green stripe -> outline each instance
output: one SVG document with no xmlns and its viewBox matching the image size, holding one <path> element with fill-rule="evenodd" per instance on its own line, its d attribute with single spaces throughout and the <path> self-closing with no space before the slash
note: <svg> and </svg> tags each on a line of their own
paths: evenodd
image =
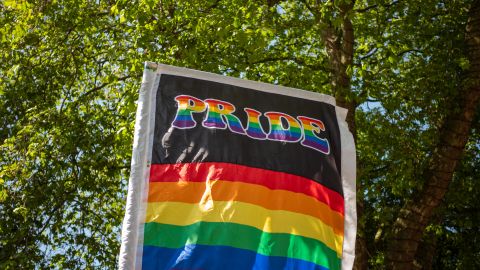
<svg viewBox="0 0 480 270">
<path fill-rule="evenodd" d="M 144 245 L 171 248 L 179 248 L 188 244 L 213 245 L 229 246 L 253 251 L 259 254 L 270 256 L 279 256 L 305 260 L 335 270 L 340 269 L 341 261 L 337 256 L 335 252 L 319 241 L 309 238 L 295 235 L 279 233 L 267 233 L 252 227 L 233 223 L 200 222 L 187 226 L 178 226 L 151 222 L 145 224 L 145 230 Z"/>
<path fill-rule="evenodd" d="M 294 133 L 300 133 L 301 135 L 302 132 L 300 128 L 292 127 L 290 127 L 290 131 Z"/>
<path fill-rule="evenodd" d="M 222 115 L 216 112 L 210 111 L 208 113 L 208 117 L 216 118 L 220 118 L 221 116 Z"/>
<path fill-rule="evenodd" d="M 190 116 L 192 111 L 194 110 L 186 109 L 182 109 L 177 111 L 177 115 L 186 116 Z"/>
<path fill-rule="evenodd" d="M 257 122 L 249 122 L 250 127 L 255 128 L 261 129 L 260 128 L 260 124 Z"/>
</svg>

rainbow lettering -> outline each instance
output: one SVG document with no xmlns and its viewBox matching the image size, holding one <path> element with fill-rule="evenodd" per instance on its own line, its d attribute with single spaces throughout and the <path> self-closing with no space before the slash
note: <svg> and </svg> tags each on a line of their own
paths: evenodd
<svg viewBox="0 0 480 270">
<path fill-rule="evenodd" d="M 204 102 L 207 104 L 208 110 L 207 116 L 202 125 L 207 128 L 226 129 L 227 125 L 232 132 L 241 134 L 245 133 L 240 121 L 236 116 L 231 114 L 236 111 L 235 106 L 227 102 L 214 99 L 206 99 Z M 226 118 L 227 123 L 228 124 L 224 123 Z"/>
<path fill-rule="evenodd" d="M 197 124 L 193 117 L 192 113 L 201 113 L 207 110 L 205 117 L 202 123 L 203 127 L 214 129 L 225 129 L 228 127 L 231 132 L 247 136 L 253 139 L 287 142 L 293 143 L 300 141 L 301 145 L 317 151 L 327 155 L 330 154 L 330 147 L 328 139 L 320 135 L 326 131 L 324 123 L 320 120 L 304 116 L 298 116 L 297 119 L 285 113 L 277 112 L 267 112 L 263 114 L 267 119 L 269 123 L 269 133 L 265 132 L 260 122 L 261 112 L 251 108 L 244 108 L 247 118 L 246 128 L 245 129 L 238 117 L 233 114 L 236 110 L 234 105 L 225 101 L 214 99 L 208 99 L 202 100 L 192 96 L 186 95 L 180 95 L 175 97 L 178 107 L 172 126 L 179 129 L 187 129 L 196 127 Z M 282 119 L 286 124 L 282 123 Z"/>
<path fill-rule="evenodd" d="M 246 133 L 249 137 L 262 140 L 266 138 L 267 136 L 263 130 L 261 126 L 259 118 L 260 118 L 261 114 L 262 113 L 258 111 L 253 109 L 248 108 L 244 108 L 244 110 L 247 114 L 248 118 Z"/>
<path fill-rule="evenodd" d="M 177 113 L 172 125 L 173 126 L 180 129 L 187 129 L 192 128 L 196 126 L 196 122 L 193 118 L 192 113 L 195 112 L 197 113 L 202 112 L 206 109 L 205 103 L 201 100 L 197 98 L 187 95 L 180 95 L 174 98 L 177 101 L 178 107 Z"/>
<path fill-rule="evenodd" d="M 302 134 L 301 127 L 297 120 L 291 116 L 287 114 L 278 112 L 267 112 L 263 114 L 268 118 L 270 125 L 270 132 L 268 135 L 268 140 L 291 142 L 297 142 L 301 140 Z M 282 119 L 286 119 L 288 126 L 286 129 L 282 124 Z"/>
<path fill-rule="evenodd" d="M 323 122 L 317 119 L 311 118 L 304 116 L 298 116 L 297 118 L 300 120 L 303 126 L 304 137 L 300 144 L 305 146 L 316 150 L 325 154 L 329 154 L 330 150 L 329 143 L 327 139 L 320 138 L 315 134 L 326 130 Z"/>
</svg>

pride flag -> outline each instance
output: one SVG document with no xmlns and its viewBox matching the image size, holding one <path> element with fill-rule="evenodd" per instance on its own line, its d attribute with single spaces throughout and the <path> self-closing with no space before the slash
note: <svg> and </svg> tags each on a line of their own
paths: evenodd
<svg viewBox="0 0 480 270">
<path fill-rule="evenodd" d="M 233 270 L 268 269 L 276 270 L 289 269 L 351 269 L 353 261 L 356 226 L 355 201 L 355 152 L 353 140 L 344 120 L 347 111 L 336 106 L 334 99 L 328 96 L 310 92 L 151 63 L 147 63 L 140 93 L 137 115 L 131 173 L 119 261 L 119 269 Z"/>
</svg>

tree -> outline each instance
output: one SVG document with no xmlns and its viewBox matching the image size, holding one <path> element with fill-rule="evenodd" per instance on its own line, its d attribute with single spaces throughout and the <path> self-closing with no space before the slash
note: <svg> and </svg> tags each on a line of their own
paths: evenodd
<svg viewBox="0 0 480 270">
<path fill-rule="evenodd" d="M 393 226 L 392 235 L 392 242 L 389 247 L 387 257 L 390 266 L 396 269 L 405 269 L 410 268 L 423 233 L 434 211 L 439 205 L 443 199 L 453 178 L 453 174 L 469 139 L 470 128 L 474 118 L 480 99 L 480 62 L 478 62 L 480 55 L 480 1 L 474 1 L 471 6 L 468 15 L 464 40 L 466 58 L 470 65 L 461 75 L 462 77 L 455 93 L 451 93 L 453 101 L 460 108 L 451 108 L 447 111 L 440 127 L 439 136 L 428 161 L 428 166 L 421 171 L 421 176 L 424 180 L 423 186 L 419 191 L 401 210 Z"/>
<path fill-rule="evenodd" d="M 377 0 L 291 0 L 244 1 L 228 0 L 191 1 L 152 0 L 95 2 L 76 0 L 33 3 L 26 1 L 5 1 L 0 4 L 0 122 L 0 267 L 5 268 L 115 268 L 129 167 L 135 107 L 143 62 L 149 60 L 315 91 L 335 95 L 338 104 L 349 109 L 347 120 L 357 142 L 358 162 L 359 233 L 357 239 L 356 269 L 377 268 L 401 269 L 424 268 L 471 269 L 480 266 L 477 217 L 479 188 L 475 184 L 480 166 L 479 119 L 480 73 L 480 4 L 478 0 L 451 1 Z"/>
</svg>

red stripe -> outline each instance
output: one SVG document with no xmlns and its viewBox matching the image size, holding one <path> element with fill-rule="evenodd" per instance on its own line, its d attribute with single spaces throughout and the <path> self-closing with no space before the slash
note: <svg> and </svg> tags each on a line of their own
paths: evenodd
<svg viewBox="0 0 480 270">
<path fill-rule="evenodd" d="M 207 180 L 218 180 L 240 182 L 261 185 L 273 190 L 277 189 L 300 193 L 310 196 L 327 205 L 333 210 L 338 212 L 344 216 L 344 199 L 340 194 L 314 181 L 307 178 L 286 173 L 250 167 L 228 163 L 208 162 L 203 163 L 187 163 L 165 164 L 152 164 L 150 175 L 150 182 L 176 182 L 180 181 L 203 182 Z"/>
</svg>

